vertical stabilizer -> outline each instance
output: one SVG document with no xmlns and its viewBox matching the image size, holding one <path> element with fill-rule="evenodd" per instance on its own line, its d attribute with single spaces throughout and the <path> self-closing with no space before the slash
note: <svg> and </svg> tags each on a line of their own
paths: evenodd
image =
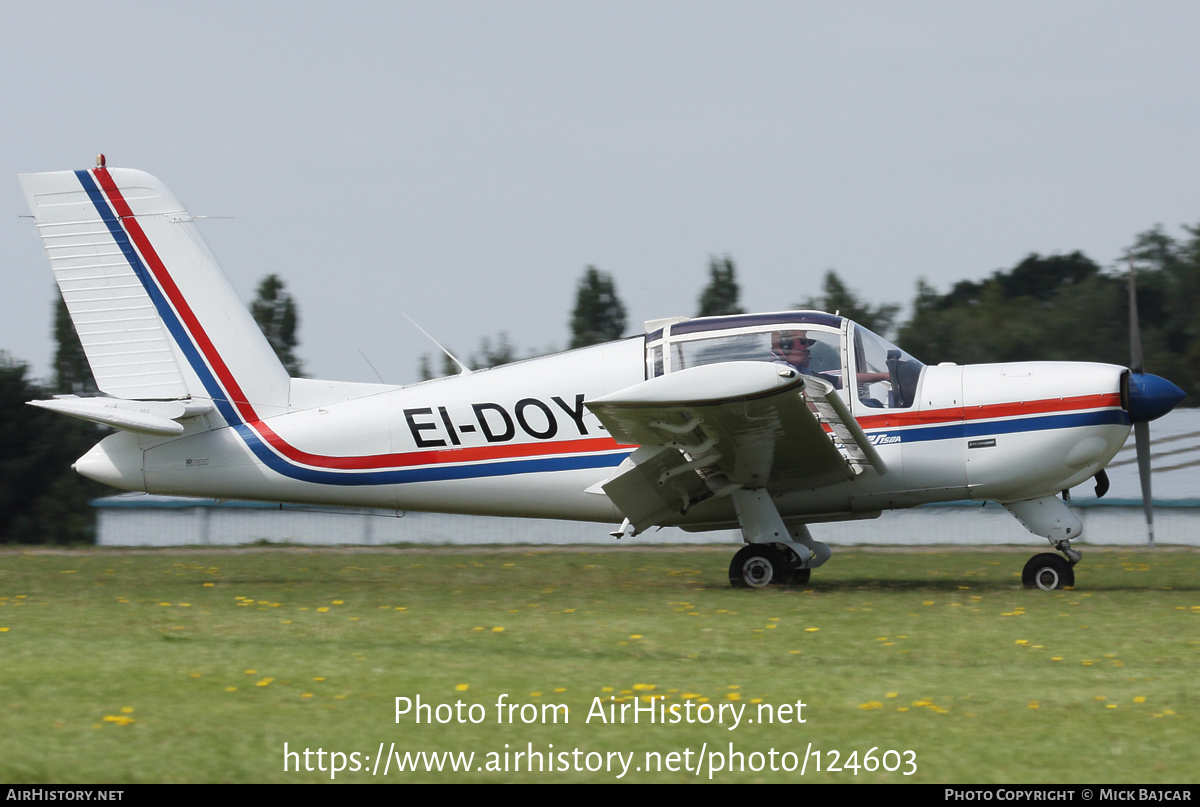
<svg viewBox="0 0 1200 807">
<path fill-rule="evenodd" d="M 289 377 L 247 309 L 209 251 L 188 212 L 160 181 L 142 171 L 100 168 L 93 170 L 22 175 L 19 179 L 59 285 L 100 390 L 126 399 L 210 398 L 229 420 L 288 406 Z"/>
</svg>

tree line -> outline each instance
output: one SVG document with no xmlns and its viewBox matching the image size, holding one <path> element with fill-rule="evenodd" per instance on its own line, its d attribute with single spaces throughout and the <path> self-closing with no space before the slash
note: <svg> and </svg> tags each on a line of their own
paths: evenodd
<svg viewBox="0 0 1200 807">
<path fill-rule="evenodd" d="M 1159 227 L 1137 235 L 1123 265 L 1105 269 L 1082 253 L 1028 256 L 1010 269 L 998 270 L 980 281 L 961 280 L 943 294 L 920 278 L 907 320 L 901 321 L 901 304 L 867 302 L 832 269 L 825 273 L 819 294 L 796 300 L 793 307 L 837 312 L 891 339 L 925 363 L 977 363 L 1040 360 L 1096 361 L 1128 366 L 1130 359 L 1128 291 L 1128 267 L 1136 270 L 1138 307 L 1146 369 L 1173 381 L 1188 393 L 1183 406 L 1200 404 L 1200 245 L 1199 224 L 1176 239 Z M 107 433 L 105 428 L 24 405 L 26 401 L 61 393 L 96 394 L 96 387 L 65 306 L 59 299 L 53 316 L 57 348 L 51 382 L 29 379 L 27 366 L 0 351 L 0 401 L 5 415 L 0 421 L 0 543 L 91 543 L 94 533 L 94 512 L 87 502 L 112 491 L 74 473 L 69 466 Z M 621 338 L 627 332 L 626 312 L 611 274 L 588 265 L 577 283 L 575 304 L 568 321 L 571 349 Z M 263 279 L 250 310 L 279 357 L 294 376 L 304 371 L 297 353 L 299 308 L 278 275 Z M 696 317 L 743 313 L 735 261 L 727 255 L 710 258 L 706 282 L 697 298 Z M 497 366 L 520 358 L 518 349 L 505 333 L 484 339 L 468 363 L 475 368 Z M 456 374 L 460 369 L 445 355 L 437 364 L 426 354 L 419 367 L 422 378 Z"/>
<path fill-rule="evenodd" d="M 1126 366 L 1130 363 L 1129 272 L 1136 276 L 1138 309 L 1146 370 L 1170 379 L 1188 393 L 1182 406 L 1200 406 L 1200 233 L 1200 226 L 1183 226 L 1183 236 L 1173 237 L 1160 226 L 1137 235 L 1119 265 L 1106 269 L 1081 252 L 1048 255 L 1030 254 L 1010 269 L 999 269 L 981 281 L 962 280 L 941 294 L 924 279 L 918 279 L 907 320 L 901 320 L 902 306 L 896 303 L 871 304 L 831 269 L 824 274 L 820 294 L 800 298 L 792 307 L 839 313 L 892 340 L 926 364 L 949 362 L 961 364 L 1048 360 L 1100 362 Z M 625 311 L 610 275 L 589 265 L 579 281 L 570 325 L 572 348 L 620 338 L 626 331 Z M 729 255 L 710 258 L 707 283 L 698 298 L 696 317 L 743 313 L 734 260 Z M 498 341 L 504 351 L 488 351 L 489 339 L 473 358 L 478 368 L 516 360 L 518 352 L 503 333 Z M 458 372 L 451 362 L 442 375 Z M 425 364 L 422 377 L 432 377 Z"/>
</svg>

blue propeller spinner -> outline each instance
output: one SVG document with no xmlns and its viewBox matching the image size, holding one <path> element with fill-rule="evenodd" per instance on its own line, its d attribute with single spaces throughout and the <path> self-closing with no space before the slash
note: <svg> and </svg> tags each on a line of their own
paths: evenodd
<svg viewBox="0 0 1200 807">
<path fill-rule="evenodd" d="M 1128 412 L 1133 423 L 1148 423 L 1168 413 L 1186 396 L 1185 392 L 1169 380 L 1153 374 L 1130 372 L 1128 390 L 1129 388 Z"/>
</svg>

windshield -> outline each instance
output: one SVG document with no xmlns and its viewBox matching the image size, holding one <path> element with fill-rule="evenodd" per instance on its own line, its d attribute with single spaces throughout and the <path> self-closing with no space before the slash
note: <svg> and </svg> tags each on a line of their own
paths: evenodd
<svg viewBox="0 0 1200 807">
<path fill-rule="evenodd" d="M 859 400 L 863 405 L 873 408 L 906 408 L 912 406 L 916 398 L 916 388 L 924 365 L 907 353 L 881 337 L 866 329 L 856 325 L 854 332 L 855 355 L 857 368 L 857 392 Z"/>
</svg>

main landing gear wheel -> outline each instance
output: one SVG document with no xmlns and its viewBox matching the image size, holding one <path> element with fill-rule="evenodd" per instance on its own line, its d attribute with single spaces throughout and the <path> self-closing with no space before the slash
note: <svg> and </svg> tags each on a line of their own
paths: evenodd
<svg viewBox="0 0 1200 807">
<path fill-rule="evenodd" d="M 1022 572 L 1022 581 L 1025 588 L 1049 591 L 1075 586 L 1074 572 L 1071 564 L 1059 555 L 1051 553 L 1043 553 L 1035 556 L 1028 561 Z"/>
<path fill-rule="evenodd" d="M 784 583 L 788 578 L 789 568 L 782 553 L 768 544 L 750 544 L 741 548 L 732 559 L 729 569 L 729 577 L 731 584 L 735 587 L 763 588 L 773 583 Z"/>
</svg>

